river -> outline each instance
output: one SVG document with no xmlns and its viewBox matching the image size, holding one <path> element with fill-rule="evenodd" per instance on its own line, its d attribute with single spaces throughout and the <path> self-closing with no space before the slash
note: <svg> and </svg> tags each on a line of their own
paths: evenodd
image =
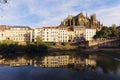
<svg viewBox="0 0 120 80">
<path fill-rule="evenodd" d="M 30 59 L 23 57 L 19 57 L 15 59 L 1 59 L 0 62 L 0 80 L 120 80 L 120 61 L 111 57 L 105 56 L 106 55 L 101 55 L 96 53 L 90 54 L 79 53 L 79 56 L 77 53 L 77 55 L 72 52 L 68 52 L 60 53 L 62 52 L 57 52 L 53 54 L 51 53 L 48 55 L 40 57 L 36 57 L 32 59 Z"/>
</svg>

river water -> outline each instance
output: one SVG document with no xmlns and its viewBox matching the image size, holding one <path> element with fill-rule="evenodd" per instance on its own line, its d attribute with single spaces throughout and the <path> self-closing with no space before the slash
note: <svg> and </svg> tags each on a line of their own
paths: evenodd
<svg viewBox="0 0 120 80">
<path fill-rule="evenodd" d="M 0 80 L 120 80 L 120 61 L 117 59 L 112 58 L 114 57 L 109 57 L 104 55 L 96 54 L 84 54 L 78 53 L 81 55 L 76 55 L 70 52 L 67 53 L 69 54 L 64 54 L 60 52 L 57 52 L 57 53 L 48 55 L 41 57 L 37 57 L 30 59 L 23 57 L 19 57 L 15 59 L 1 59 L 0 62 Z M 59 53 L 61 54 L 57 54 Z"/>
</svg>

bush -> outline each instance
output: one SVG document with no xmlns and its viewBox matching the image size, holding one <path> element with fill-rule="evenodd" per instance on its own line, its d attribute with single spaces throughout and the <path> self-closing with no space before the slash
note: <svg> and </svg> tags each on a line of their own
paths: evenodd
<svg viewBox="0 0 120 80">
<path fill-rule="evenodd" d="M 66 46 L 68 44 L 66 42 L 62 42 L 61 45 Z"/>
<path fill-rule="evenodd" d="M 45 42 L 43 43 L 47 46 L 55 46 L 57 44 L 54 42 Z"/>
<path fill-rule="evenodd" d="M 26 45 L 22 46 L 24 45 L 12 44 L 7 44 L 3 43 L 5 44 L 0 44 L 0 55 L 4 58 L 16 58 L 20 56 L 24 56 L 25 54 L 26 57 L 30 57 L 30 58 L 35 56 L 39 56 L 40 54 L 40 56 L 44 54 L 43 53 L 47 52 L 48 47 L 44 44 L 34 44 L 34 43 Z"/>
</svg>

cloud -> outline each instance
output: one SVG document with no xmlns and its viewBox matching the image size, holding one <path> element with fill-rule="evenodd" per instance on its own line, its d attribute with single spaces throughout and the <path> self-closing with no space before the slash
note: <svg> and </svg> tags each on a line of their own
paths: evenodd
<svg viewBox="0 0 120 80">
<path fill-rule="evenodd" d="M 82 11 L 83 13 L 87 13 L 86 12 L 90 15 L 94 13 L 96 13 L 98 20 L 100 20 L 104 25 L 108 25 L 115 24 L 119 25 L 120 18 L 120 11 L 119 0 L 114 1 L 112 0 L 105 0 L 107 1 L 101 0 L 46 0 L 42 1 L 38 0 L 10 0 L 10 3 L 5 7 L 3 11 L 0 11 L 0 24 L 15 25 L 27 25 L 33 27 L 37 27 L 50 26 L 59 25 L 61 21 L 67 17 L 69 15 L 76 15 Z"/>
<path fill-rule="evenodd" d="M 113 8 L 113 6 L 108 8 L 103 8 L 99 10 L 96 11 L 97 16 L 98 18 L 101 22 L 102 23 L 105 25 L 110 26 L 113 24 L 120 25 L 120 21 L 119 23 L 120 19 L 120 14 L 118 13 L 120 13 L 119 9 L 120 11 L 120 6 L 118 5 L 114 6 Z"/>
</svg>

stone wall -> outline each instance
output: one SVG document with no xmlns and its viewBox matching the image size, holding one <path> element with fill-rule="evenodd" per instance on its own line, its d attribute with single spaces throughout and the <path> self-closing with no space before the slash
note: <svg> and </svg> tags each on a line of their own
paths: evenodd
<svg viewBox="0 0 120 80">
<path fill-rule="evenodd" d="M 113 48 L 116 47 L 120 47 L 120 40 L 112 39 L 110 40 L 98 40 L 88 41 L 87 46 L 90 47 L 95 47 L 102 48 L 109 47 Z"/>
</svg>

